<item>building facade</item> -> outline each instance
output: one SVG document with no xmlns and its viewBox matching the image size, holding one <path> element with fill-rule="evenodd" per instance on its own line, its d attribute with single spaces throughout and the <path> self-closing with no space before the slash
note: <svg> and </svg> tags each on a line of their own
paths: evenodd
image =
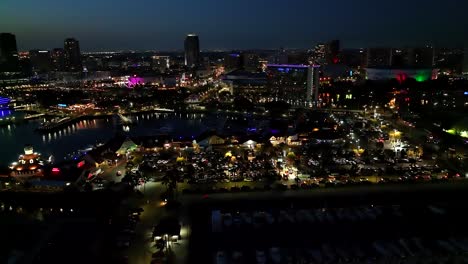
<svg viewBox="0 0 468 264">
<path fill-rule="evenodd" d="M 338 40 L 332 40 L 325 44 L 325 59 L 327 64 L 335 64 L 339 62 L 339 58 L 338 57 L 340 50 L 340 41 Z"/>
<path fill-rule="evenodd" d="M 0 72 L 14 72 L 19 70 L 16 38 L 14 34 L 8 33 L 0 33 Z"/>
<path fill-rule="evenodd" d="M 52 66 L 54 71 L 63 71 L 66 69 L 65 64 L 65 53 L 64 49 L 60 48 L 54 48 L 51 54 L 52 64 Z"/>
<path fill-rule="evenodd" d="M 168 56 L 152 56 L 152 68 L 161 72 L 166 72 L 170 67 L 170 57 Z"/>
<path fill-rule="evenodd" d="M 34 72 L 41 73 L 46 73 L 52 70 L 52 63 L 51 59 L 50 52 L 46 50 L 31 50 L 29 53 L 32 71 Z"/>
<path fill-rule="evenodd" d="M 64 47 L 66 62 L 66 69 L 69 71 L 81 71 L 82 69 L 82 65 L 80 48 L 79 41 L 73 38 L 67 38 L 64 42 Z"/>
<path fill-rule="evenodd" d="M 185 55 L 185 65 L 189 67 L 195 67 L 199 64 L 200 60 L 200 53 L 199 38 L 197 35 L 193 34 L 188 34 L 185 39 L 184 45 Z"/>
<path fill-rule="evenodd" d="M 317 65 L 270 64 L 269 64 L 267 65 L 268 91 L 272 100 L 282 100 L 288 102 L 293 106 L 310 107 L 315 107 L 320 105 L 319 100 L 319 91 L 320 87 L 319 78 L 319 71 L 320 67 Z"/>
</svg>

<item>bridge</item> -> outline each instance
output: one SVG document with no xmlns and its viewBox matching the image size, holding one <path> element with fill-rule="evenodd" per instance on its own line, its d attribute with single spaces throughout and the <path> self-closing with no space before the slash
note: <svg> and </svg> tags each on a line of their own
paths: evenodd
<svg viewBox="0 0 468 264">
<path fill-rule="evenodd" d="M 132 121 L 130 118 L 126 117 L 120 113 L 118 113 L 118 117 L 119 117 L 123 124 L 131 124 L 133 123 L 133 119 Z"/>
</svg>

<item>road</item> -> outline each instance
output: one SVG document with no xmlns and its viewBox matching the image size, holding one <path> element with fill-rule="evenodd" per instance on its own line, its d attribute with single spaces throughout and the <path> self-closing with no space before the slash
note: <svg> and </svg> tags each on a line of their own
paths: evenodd
<svg viewBox="0 0 468 264">
<path fill-rule="evenodd" d="M 103 172 L 100 176 L 103 180 L 109 181 L 120 182 L 123 177 L 125 176 L 126 172 L 126 166 L 127 162 L 125 159 L 121 159 L 116 165 L 109 165 L 111 166 L 106 165 L 102 167 Z M 117 176 L 117 171 L 121 171 L 122 175 L 121 176 Z"/>
<path fill-rule="evenodd" d="M 161 219 L 168 214 L 161 200 L 161 194 L 167 189 L 159 182 L 149 182 L 144 185 L 141 185 L 137 188 L 143 193 L 145 204 L 141 206 L 144 210 L 140 216 L 140 220 L 135 231 L 135 237 L 132 241 L 126 253 L 128 257 L 128 264 L 147 264 L 151 262 L 153 253 L 157 251 L 152 240 L 152 234 L 154 226 L 158 224 Z M 171 250 L 175 256 L 175 263 L 186 263 L 188 252 L 188 239 L 190 230 L 188 224 L 187 217 L 183 215 L 179 218 L 183 224 L 181 231 L 181 237 L 183 238 L 176 243 L 171 243 Z"/>
</svg>

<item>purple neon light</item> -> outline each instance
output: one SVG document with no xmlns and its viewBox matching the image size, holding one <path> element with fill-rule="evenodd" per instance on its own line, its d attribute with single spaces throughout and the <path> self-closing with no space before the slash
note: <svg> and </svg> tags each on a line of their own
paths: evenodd
<svg viewBox="0 0 468 264">
<path fill-rule="evenodd" d="M 144 79 L 140 77 L 131 77 L 127 80 L 129 81 L 129 85 L 134 86 L 139 84 L 143 84 L 144 83 Z"/>
</svg>

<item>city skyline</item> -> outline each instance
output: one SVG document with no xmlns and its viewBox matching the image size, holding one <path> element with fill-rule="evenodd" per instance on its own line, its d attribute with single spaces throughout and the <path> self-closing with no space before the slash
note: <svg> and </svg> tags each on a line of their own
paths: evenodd
<svg viewBox="0 0 468 264">
<path fill-rule="evenodd" d="M 200 46 L 203 50 L 225 49 L 288 48 L 311 48 L 317 43 L 333 39 L 340 39 L 346 48 L 352 48 L 378 46 L 421 46 L 429 43 L 435 46 L 467 46 L 468 40 L 467 28 L 463 19 L 463 9 L 460 5 L 468 5 L 451 0 L 445 1 L 443 6 L 436 0 L 427 1 L 420 3 L 397 0 L 390 3 L 376 3 L 365 0 L 358 6 L 354 3 L 337 0 L 326 3 L 298 0 L 288 3 L 288 8 L 283 8 L 285 3 L 281 1 L 258 1 L 251 3 L 244 0 L 215 3 L 210 0 L 193 3 L 183 3 L 179 1 L 168 3 L 144 3 L 140 5 L 129 5 L 127 1 L 93 3 L 87 0 L 74 3 L 74 8 L 70 8 L 69 4 L 51 0 L 45 2 L 23 1 L 19 3 L 8 1 L 0 4 L 0 22 L 2 26 L 2 32 L 10 32 L 16 35 L 19 50 L 42 49 L 51 49 L 59 47 L 64 38 L 73 37 L 81 41 L 83 51 L 123 50 L 183 50 L 183 40 L 186 34 L 194 32 L 201 37 Z M 44 14 L 49 14 L 48 19 L 42 19 Z M 125 8 L 126 13 L 120 12 Z"/>
</svg>

